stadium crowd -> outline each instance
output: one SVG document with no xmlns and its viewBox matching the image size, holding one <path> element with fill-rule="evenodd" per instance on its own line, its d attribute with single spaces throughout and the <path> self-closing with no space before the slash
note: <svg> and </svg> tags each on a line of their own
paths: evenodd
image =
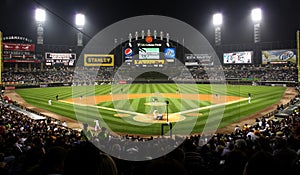
<svg viewBox="0 0 300 175">
<path fill-rule="evenodd" d="M 42 71 L 37 69 L 33 70 L 23 70 L 21 71 L 7 70 L 2 73 L 3 82 L 16 82 L 19 84 L 32 84 L 55 83 L 72 83 L 76 85 L 79 84 L 91 84 L 95 82 L 106 82 L 112 81 L 116 78 L 120 80 L 123 78 L 124 80 L 131 79 L 132 73 L 133 73 L 131 68 L 125 69 L 121 67 L 120 68 L 116 67 L 102 67 L 98 68 L 90 67 L 78 67 L 74 68 L 70 67 L 55 67 L 53 68 L 48 68 Z M 230 65 L 206 67 L 189 67 L 188 71 L 184 72 L 174 69 L 167 69 L 168 73 L 171 71 L 177 71 L 172 73 L 172 80 L 177 81 L 194 79 L 195 81 L 235 79 L 237 80 L 246 79 L 251 79 L 257 81 L 283 81 L 296 82 L 298 78 L 297 69 L 296 65 L 292 64 L 288 66 L 287 64 L 279 65 L 257 65 L 259 66 L 251 65 Z M 122 73 L 115 74 L 119 71 Z M 113 77 L 118 76 L 120 77 Z"/>
<path fill-rule="evenodd" d="M 198 174 L 211 175 L 229 175 L 292 174 L 299 174 L 300 170 L 300 107 L 294 110 L 292 114 L 283 118 L 268 118 L 258 116 L 252 125 L 247 124 L 233 128 L 231 133 L 219 133 L 208 135 L 193 135 L 186 137 L 156 137 L 144 138 L 136 136 L 117 136 L 112 134 L 104 127 L 96 131 L 84 124 L 83 130 L 79 131 L 64 126 L 48 117 L 44 120 L 35 120 L 12 109 L 10 105 L 17 105 L 17 102 L 7 103 L 6 99 L 2 99 L 0 105 L 1 114 L 0 123 L 0 174 L 4 175 L 61 174 L 65 175 L 74 174 L 133 175 L 137 174 L 154 175 L 167 175 L 171 174 L 184 175 L 194 175 Z M 148 146 L 157 148 L 157 152 L 164 153 L 167 145 L 176 148 L 172 151 L 158 158 L 152 159 L 153 155 L 147 152 L 145 147 L 141 147 L 137 144 L 132 145 L 131 142 L 139 143 L 154 140 Z M 135 154 L 147 157 L 148 161 L 132 161 L 120 159 L 125 155 L 135 156 Z M 288 105 L 300 104 L 299 98 L 297 95 Z M 114 153 L 113 157 L 102 151 L 107 149 Z"/>
<path fill-rule="evenodd" d="M 181 75 L 174 78 L 174 79 L 185 80 L 188 75 L 186 74 L 191 74 L 194 79 L 199 81 L 204 80 L 214 80 L 215 78 L 219 78 L 219 80 L 230 79 L 251 79 L 259 81 L 297 81 L 297 70 L 296 65 L 289 66 L 285 65 L 229 65 L 223 65 L 225 66 L 203 67 L 195 67 L 189 68 L 190 72 Z"/>
</svg>

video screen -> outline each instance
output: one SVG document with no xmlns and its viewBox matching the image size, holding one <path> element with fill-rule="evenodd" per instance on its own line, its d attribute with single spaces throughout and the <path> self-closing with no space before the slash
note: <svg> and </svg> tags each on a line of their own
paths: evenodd
<svg viewBox="0 0 300 175">
<path fill-rule="evenodd" d="M 226 64 L 251 64 L 252 62 L 253 51 L 241 51 L 243 52 L 238 52 L 224 53 L 223 56 L 223 63 Z"/>
<path fill-rule="evenodd" d="M 143 47 L 145 48 L 139 48 L 138 55 L 139 53 L 139 59 L 153 60 L 157 60 L 160 59 L 160 49 L 158 48 L 147 48 Z"/>
</svg>

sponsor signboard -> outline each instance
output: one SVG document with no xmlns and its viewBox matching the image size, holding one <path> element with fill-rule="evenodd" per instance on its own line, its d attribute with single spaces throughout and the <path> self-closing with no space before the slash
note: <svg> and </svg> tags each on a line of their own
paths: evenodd
<svg viewBox="0 0 300 175">
<path fill-rule="evenodd" d="M 284 63 L 290 61 L 288 62 L 296 63 L 296 49 L 286 49 L 282 50 L 268 50 L 262 51 L 262 64 L 275 63 L 280 63 L 280 62 Z"/>
<path fill-rule="evenodd" d="M 114 55 L 112 54 L 84 54 L 84 66 L 114 66 Z"/>
<path fill-rule="evenodd" d="M 211 54 L 185 54 L 185 65 L 188 66 L 201 66 L 199 65 L 206 66 L 212 66 L 213 64 L 213 58 Z"/>
<path fill-rule="evenodd" d="M 124 51 L 124 61 L 127 62 L 132 62 L 132 61 L 134 54 L 134 49 L 129 47 L 127 48 L 125 48 Z"/>
</svg>

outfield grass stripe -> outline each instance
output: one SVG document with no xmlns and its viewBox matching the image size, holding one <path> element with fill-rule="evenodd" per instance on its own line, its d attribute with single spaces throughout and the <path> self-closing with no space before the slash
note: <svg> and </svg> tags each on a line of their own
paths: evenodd
<svg viewBox="0 0 300 175">
<path fill-rule="evenodd" d="M 141 91 L 141 87 L 143 87 L 139 84 L 133 84 L 135 85 L 131 85 L 130 88 L 131 89 L 132 88 L 133 89 L 133 93 L 140 93 Z"/>
<path fill-rule="evenodd" d="M 137 102 L 138 100 L 138 111 L 142 112 L 143 110 L 144 112 L 145 106 L 146 105 L 144 105 L 146 101 L 146 98 L 139 98 L 141 99 L 136 99 Z"/>
<path fill-rule="evenodd" d="M 158 86 L 155 86 L 153 83 L 151 86 L 151 92 L 154 93 L 159 92 Z"/>
<path fill-rule="evenodd" d="M 180 109 L 181 106 L 180 101 L 179 99 L 173 99 L 169 98 L 171 99 L 165 99 L 169 101 L 168 110 L 169 113 L 173 113 L 175 111 L 181 110 Z"/>
<path fill-rule="evenodd" d="M 172 93 L 176 93 L 176 88 L 174 84 L 164 84 L 160 87 L 164 90 L 162 90 L 163 93 L 167 93 L 171 92 Z"/>
</svg>

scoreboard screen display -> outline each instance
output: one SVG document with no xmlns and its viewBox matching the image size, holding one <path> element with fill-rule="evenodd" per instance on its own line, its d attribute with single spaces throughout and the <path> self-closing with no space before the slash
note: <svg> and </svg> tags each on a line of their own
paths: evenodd
<svg viewBox="0 0 300 175">
<path fill-rule="evenodd" d="M 176 50 L 175 48 L 153 47 L 138 47 L 134 48 L 126 47 L 123 49 L 123 53 L 124 63 L 128 65 L 134 65 L 137 67 L 164 67 L 165 64 L 172 64 L 175 62 L 176 54 Z"/>
<path fill-rule="evenodd" d="M 160 57 L 160 49 L 158 48 L 139 48 L 139 59 L 148 60 L 158 60 Z"/>
<path fill-rule="evenodd" d="M 15 43 L 2 43 L 3 47 L 3 54 L 4 62 L 13 62 L 11 61 L 18 62 L 30 62 L 35 60 L 35 45 L 33 44 Z"/>
<path fill-rule="evenodd" d="M 242 52 L 238 52 L 224 53 L 223 56 L 223 63 L 226 64 L 250 64 L 252 63 L 252 59 L 253 53 L 252 51 L 240 51 Z"/>
<path fill-rule="evenodd" d="M 45 55 L 45 61 L 47 66 L 75 66 L 76 56 L 76 54 L 74 53 L 52 53 L 46 52 Z"/>
</svg>

